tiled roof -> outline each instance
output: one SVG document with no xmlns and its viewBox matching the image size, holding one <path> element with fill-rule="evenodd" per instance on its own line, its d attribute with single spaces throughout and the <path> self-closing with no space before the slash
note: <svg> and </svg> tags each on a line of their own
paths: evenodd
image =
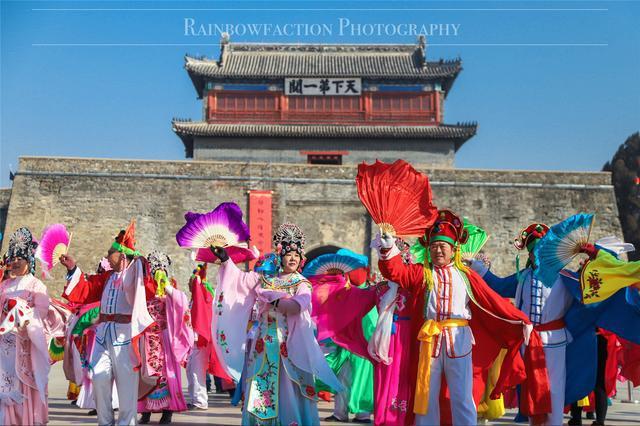
<svg viewBox="0 0 640 426">
<path fill-rule="evenodd" d="M 359 77 L 386 80 L 441 81 L 446 93 L 462 68 L 460 59 L 433 62 L 425 60 L 425 45 L 360 45 L 288 44 L 222 43 L 220 56 L 218 60 L 186 56 L 185 66 L 200 96 L 207 79 L 269 79 L 287 77 Z"/>
<path fill-rule="evenodd" d="M 320 125 L 310 124 L 227 124 L 173 120 L 172 128 L 181 138 L 184 142 L 188 157 L 192 155 L 194 137 L 275 137 L 320 138 L 364 138 L 432 139 L 439 140 L 446 139 L 455 141 L 456 150 L 467 140 L 476 134 L 477 128 L 477 123 L 459 123 L 454 125 L 422 126 L 365 125 L 346 125 L 324 124 Z"/>
</svg>

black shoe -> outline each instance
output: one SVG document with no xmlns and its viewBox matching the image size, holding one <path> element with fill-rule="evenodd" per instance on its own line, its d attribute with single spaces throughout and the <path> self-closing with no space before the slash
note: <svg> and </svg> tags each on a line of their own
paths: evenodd
<svg viewBox="0 0 640 426">
<path fill-rule="evenodd" d="M 586 414 L 586 418 L 592 420 L 596 419 L 595 418 L 594 412 L 587 412 Z"/>
<path fill-rule="evenodd" d="M 97 414 L 97 410 L 95 409 L 91 410 L 86 414 L 89 416 L 96 416 Z"/>
<path fill-rule="evenodd" d="M 567 426 L 581 426 L 582 424 L 581 418 L 570 418 L 567 424 L 569 425 Z"/>
<path fill-rule="evenodd" d="M 172 411 L 168 410 L 163 410 L 163 413 L 159 421 L 159 424 L 170 424 L 172 421 Z"/>
<path fill-rule="evenodd" d="M 605 426 L 605 424 L 603 423 L 597 422 L 599 421 L 594 421 L 593 423 L 592 421 L 592 426 Z"/>
<path fill-rule="evenodd" d="M 330 416 L 325 418 L 324 421 L 329 422 L 341 422 L 345 423 L 348 422 L 348 418 L 347 420 L 342 420 L 338 418 L 334 415 L 333 414 Z"/>
<path fill-rule="evenodd" d="M 141 417 L 138 422 L 140 424 L 147 424 L 150 422 L 151 416 L 151 412 L 143 412 Z"/>
<path fill-rule="evenodd" d="M 368 424 L 372 423 L 371 419 L 363 419 L 353 418 L 350 422 L 363 424 Z"/>
<path fill-rule="evenodd" d="M 69 403 L 72 405 L 77 406 L 77 400 L 73 400 Z"/>
</svg>

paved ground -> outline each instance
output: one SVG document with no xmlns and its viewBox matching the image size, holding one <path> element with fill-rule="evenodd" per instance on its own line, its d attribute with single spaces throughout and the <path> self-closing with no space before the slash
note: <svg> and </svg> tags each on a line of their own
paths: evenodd
<svg viewBox="0 0 640 426">
<path fill-rule="evenodd" d="M 49 388 L 50 425 L 96 425 L 96 417 L 91 417 L 86 415 L 87 410 L 80 409 L 70 404 L 66 397 L 67 383 L 62 372 L 61 363 L 57 363 L 52 369 Z M 209 401 L 209 409 L 205 411 L 198 410 L 174 415 L 173 420 L 175 425 L 203 424 L 218 425 L 241 425 L 240 409 L 230 405 L 228 396 L 220 394 L 210 394 Z M 609 409 L 607 425 L 623 426 L 630 425 L 640 425 L 640 404 L 630 404 L 622 403 L 617 398 Z M 321 400 L 319 407 L 321 419 L 331 415 L 333 405 Z M 514 416 L 513 409 L 501 419 L 488 423 L 483 423 L 487 425 L 496 424 L 500 425 L 513 424 L 512 420 Z M 621 399 L 627 399 L 626 385 L 620 385 L 618 394 Z M 153 414 L 151 424 L 156 424 L 159 419 L 160 414 Z M 640 399 L 640 389 L 636 388 L 633 395 L 636 399 Z M 323 422 L 322 425 L 338 425 L 347 423 L 329 423 Z M 583 425 L 590 425 L 591 421 L 585 420 Z"/>
</svg>

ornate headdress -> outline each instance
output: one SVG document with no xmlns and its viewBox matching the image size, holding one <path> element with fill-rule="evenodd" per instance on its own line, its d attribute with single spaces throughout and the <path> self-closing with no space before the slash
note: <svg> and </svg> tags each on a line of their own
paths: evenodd
<svg viewBox="0 0 640 426">
<path fill-rule="evenodd" d="M 296 225 L 288 222 L 280 225 L 273 237 L 273 242 L 276 253 L 280 256 L 284 256 L 287 252 L 296 251 L 300 256 L 304 258 L 304 254 L 305 236 L 301 229 Z"/>
<path fill-rule="evenodd" d="M 28 261 L 30 265 L 30 273 L 35 273 L 35 251 L 38 245 L 29 229 L 25 227 L 21 227 L 12 234 L 9 239 L 9 244 L 6 256 L 9 259 L 16 257 L 24 259 Z"/>
<path fill-rule="evenodd" d="M 438 210 L 438 216 L 432 227 L 426 232 L 425 237 L 427 238 L 420 238 L 420 242 L 426 246 L 436 241 L 444 241 L 454 246 L 465 243 L 468 238 L 468 233 L 464 228 L 464 222 L 459 216 L 450 210 L 446 209 Z"/>
<path fill-rule="evenodd" d="M 126 230 L 121 230 L 115 238 L 115 240 L 112 245 L 112 248 L 128 256 L 141 256 L 140 252 L 135 249 L 135 220 L 132 219 L 128 226 L 127 226 Z"/>
<path fill-rule="evenodd" d="M 163 270 L 168 274 L 169 267 L 172 263 L 170 257 L 166 254 L 162 252 L 156 250 L 152 250 L 147 257 L 148 263 L 149 261 L 150 269 L 152 274 L 159 270 Z"/>
<path fill-rule="evenodd" d="M 547 225 L 540 223 L 532 223 L 521 231 L 519 235 L 514 239 L 514 246 L 519 250 L 523 250 L 525 247 L 530 253 L 532 251 L 538 241 L 549 231 L 549 227 Z"/>
</svg>

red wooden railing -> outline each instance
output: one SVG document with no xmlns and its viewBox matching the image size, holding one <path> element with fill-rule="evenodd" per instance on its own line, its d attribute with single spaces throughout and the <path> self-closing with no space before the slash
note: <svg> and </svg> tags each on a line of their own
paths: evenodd
<svg viewBox="0 0 640 426">
<path fill-rule="evenodd" d="M 367 92 L 358 97 L 336 96 L 319 97 L 315 96 L 295 96 L 287 97 L 277 92 L 231 92 L 211 91 L 208 96 L 207 109 L 207 118 L 209 122 L 228 123 L 248 122 L 259 123 L 313 123 L 396 124 L 439 124 L 441 119 L 439 92 L 409 93 L 402 92 L 386 93 L 377 93 Z"/>
</svg>

